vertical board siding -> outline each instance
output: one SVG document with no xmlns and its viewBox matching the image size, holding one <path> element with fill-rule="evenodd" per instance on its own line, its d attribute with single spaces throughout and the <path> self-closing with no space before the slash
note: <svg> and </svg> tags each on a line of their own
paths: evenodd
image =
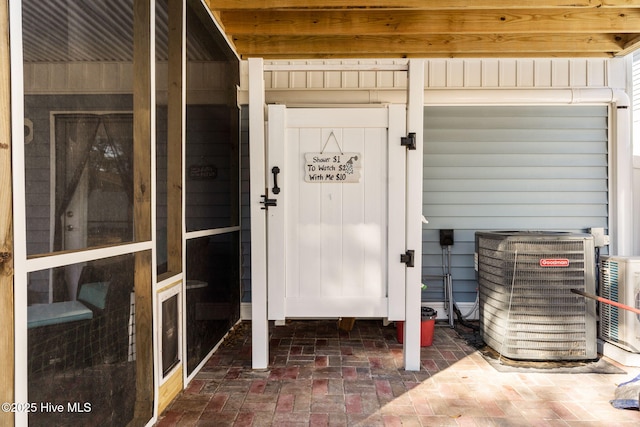
<svg viewBox="0 0 640 427">
<path fill-rule="evenodd" d="M 367 89 L 371 88 L 382 89 L 391 89 L 406 88 L 406 71 L 345 71 L 330 70 L 326 71 L 268 71 L 264 73 L 266 90 L 294 89 L 298 90 L 313 89 Z M 328 64 L 332 65 L 341 64 L 346 66 L 350 64 L 355 65 L 368 64 L 373 65 L 406 64 L 407 60 L 329 60 L 327 61 L 276 61 L 264 62 L 269 65 L 309 65 Z"/>
<path fill-rule="evenodd" d="M 492 107 L 475 106 L 471 107 L 426 107 L 424 111 L 424 214 L 430 222 L 423 227 L 423 276 L 442 275 L 442 249 L 439 243 L 439 229 L 454 229 L 455 242 L 452 248 L 452 273 L 455 300 L 459 302 L 475 301 L 477 285 L 474 268 L 475 232 L 479 230 L 540 230 L 583 231 L 592 227 L 608 227 L 607 106 L 544 106 Z M 444 296 L 441 279 L 425 280 L 428 287 L 422 298 L 428 301 L 442 301 Z"/>
<path fill-rule="evenodd" d="M 529 58 L 513 59 L 509 58 L 503 59 L 489 58 L 491 59 L 430 59 L 425 61 L 425 88 L 557 88 L 580 87 L 605 87 L 609 86 L 608 59 Z M 406 89 L 406 72 L 385 70 L 367 71 L 279 71 L 265 71 L 265 90 L 371 89 L 379 90 Z M 407 60 L 347 61 L 274 61 L 265 63 L 272 65 L 319 64 L 371 64 L 375 65 L 390 64 L 405 64 Z"/>
</svg>

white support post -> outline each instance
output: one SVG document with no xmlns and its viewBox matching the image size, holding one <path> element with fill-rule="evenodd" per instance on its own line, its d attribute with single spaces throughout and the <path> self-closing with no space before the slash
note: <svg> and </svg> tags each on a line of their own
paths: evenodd
<svg viewBox="0 0 640 427">
<path fill-rule="evenodd" d="M 415 250 L 414 267 L 406 269 L 406 306 L 403 348 L 405 370 L 420 371 L 421 304 L 422 212 L 423 148 L 424 75 L 424 60 L 412 59 L 409 63 L 407 119 L 407 133 L 416 132 L 416 151 L 407 151 L 407 184 L 406 241 L 407 249 Z"/>
<path fill-rule="evenodd" d="M 613 229 L 611 234 L 614 235 L 612 253 L 618 255 L 629 256 L 634 254 L 633 235 L 633 152 L 631 141 L 631 108 L 628 98 L 619 93 L 612 105 L 613 139 L 612 149 L 614 158 L 612 162 L 614 174 L 612 178 L 613 184 L 613 194 L 610 198 L 614 209 L 612 221 Z"/>
<path fill-rule="evenodd" d="M 269 357 L 269 339 L 267 309 L 267 283 L 266 218 L 265 211 L 261 209 L 261 195 L 266 194 L 265 181 L 265 99 L 263 69 L 263 60 L 259 58 L 252 58 L 248 60 L 249 66 L 249 134 L 250 180 L 251 243 L 252 311 L 252 369 L 267 369 Z"/>
<path fill-rule="evenodd" d="M 14 299 L 14 349 L 16 357 L 14 363 L 14 402 L 28 402 L 28 371 L 27 358 L 28 354 L 27 335 L 27 292 L 28 274 L 26 266 L 27 261 L 26 232 L 26 192 L 24 138 L 24 92 L 22 43 L 23 39 L 22 20 L 22 2 L 9 1 L 9 35 L 11 98 L 11 138 L 13 207 L 14 211 L 13 221 Z M 26 426 L 28 422 L 28 412 L 19 410 L 15 415 L 14 426 Z"/>
</svg>

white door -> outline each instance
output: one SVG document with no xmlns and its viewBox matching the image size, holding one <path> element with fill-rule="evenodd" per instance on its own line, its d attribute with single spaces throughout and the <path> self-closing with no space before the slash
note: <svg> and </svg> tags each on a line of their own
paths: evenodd
<svg viewBox="0 0 640 427">
<path fill-rule="evenodd" d="M 406 164 L 407 149 L 401 145 L 401 137 L 405 136 L 406 118 L 405 106 L 394 105 L 368 108 L 287 108 L 283 106 L 270 106 L 268 111 L 267 190 L 265 198 L 271 201 L 267 205 L 268 277 L 268 317 L 272 320 L 282 320 L 288 317 L 385 317 L 395 321 L 404 319 L 405 295 L 405 265 L 399 259 L 405 248 Z"/>
</svg>

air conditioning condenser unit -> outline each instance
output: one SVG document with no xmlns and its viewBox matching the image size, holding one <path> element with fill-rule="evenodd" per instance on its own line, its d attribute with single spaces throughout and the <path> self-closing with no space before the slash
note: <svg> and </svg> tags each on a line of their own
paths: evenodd
<svg viewBox="0 0 640 427">
<path fill-rule="evenodd" d="M 602 256 L 600 272 L 600 296 L 609 300 L 640 309 L 640 257 Z M 609 304 L 600 304 L 600 319 L 599 330 L 600 338 L 625 350 L 632 353 L 640 353 L 640 315 Z"/>
<path fill-rule="evenodd" d="M 595 294 L 595 253 L 593 235 L 578 233 L 531 231 L 476 232 L 476 249 L 479 291 L 480 334 L 486 344 L 505 357 L 518 360 L 592 360 L 597 358 L 597 333 L 595 302 L 572 293 L 572 288 Z"/>
</svg>

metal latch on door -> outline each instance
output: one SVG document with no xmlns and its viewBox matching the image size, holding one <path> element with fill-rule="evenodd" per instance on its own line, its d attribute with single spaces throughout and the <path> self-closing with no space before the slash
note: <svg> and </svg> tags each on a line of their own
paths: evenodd
<svg viewBox="0 0 640 427">
<path fill-rule="evenodd" d="M 273 175 L 274 187 L 273 185 L 272 192 L 274 194 L 280 194 L 280 189 L 277 182 L 277 175 L 281 172 L 278 166 L 274 166 L 271 171 Z M 273 207 L 277 206 L 277 199 L 272 199 L 268 198 L 266 194 L 261 195 L 263 200 L 259 202 L 264 205 L 261 209 L 268 210 L 268 207 Z"/>
<path fill-rule="evenodd" d="M 277 206 L 277 199 L 270 199 L 266 197 L 268 196 L 264 194 L 260 196 L 264 199 L 259 202 L 264 205 L 261 209 L 264 210 L 268 210 L 269 207 L 273 207 Z"/>
</svg>

